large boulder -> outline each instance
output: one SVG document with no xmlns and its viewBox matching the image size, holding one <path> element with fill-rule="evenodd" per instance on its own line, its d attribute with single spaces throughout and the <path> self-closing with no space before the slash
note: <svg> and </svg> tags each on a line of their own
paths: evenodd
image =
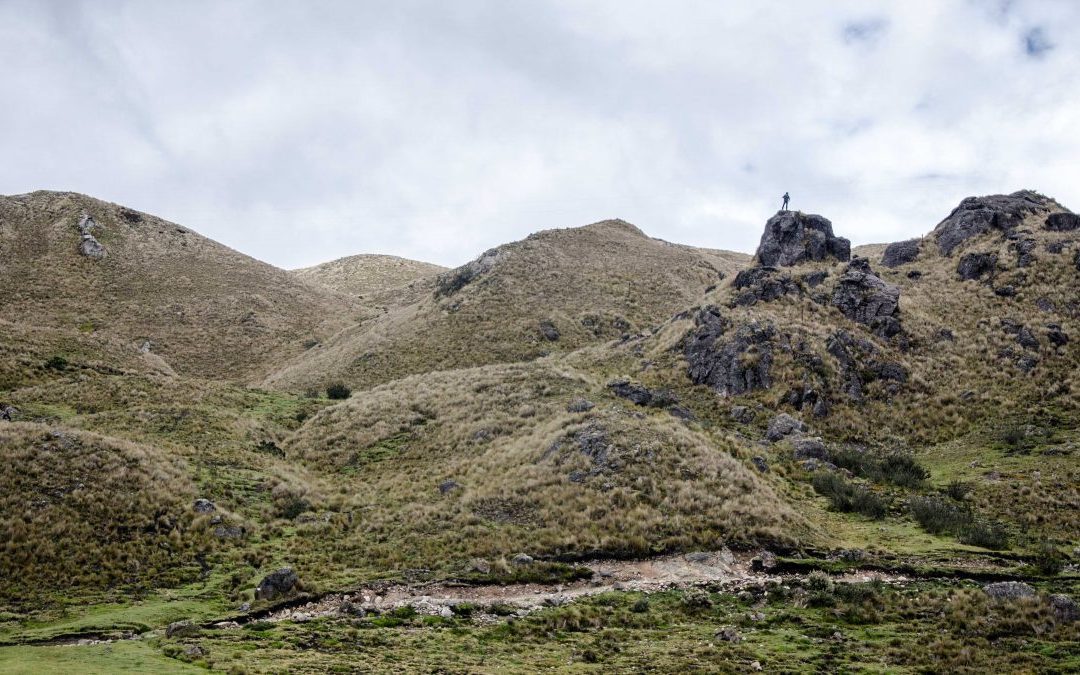
<svg viewBox="0 0 1080 675">
<path fill-rule="evenodd" d="M 819 215 L 785 211 L 777 214 L 768 220 L 756 254 L 756 259 L 761 266 L 790 266 L 809 261 L 821 261 L 830 258 L 843 262 L 850 259 L 850 240 L 834 236 L 831 221 Z"/>
<path fill-rule="evenodd" d="M 766 438 L 771 442 L 776 442 L 781 440 L 790 435 L 806 431 L 807 427 L 802 421 L 786 413 L 782 413 L 771 419 L 767 427 Z"/>
<path fill-rule="evenodd" d="M 912 239 L 904 241 L 891 243 L 886 248 L 883 254 L 881 264 L 889 268 L 894 268 L 907 263 L 915 261 L 918 257 L 920 250 L 920 239 Z"/>
<path fill-rule="evenodd" d="M 1050 214 L 1046 219 L 1044 225 L 1045 229 L 1053 231 L 1071 231 L 1080 228 L 1080 215 L 1068 212 Z"/>
<path fill-rule="evenodd" d="M 772 324 L 755 322 L 741 326 L 736 330 L 727 335 L 728 323 L 713 305 L 700 311 L 695 321 L 696 327 L 687 337 L 684 352 L 688 365 L 688 375 L 695 384 L 707 384 L 722 395 L 740 395 L 754 390 L 770 388 L 771 384 L 770 371 L 773 359 L 773 342 L 777 333 Z"/>
<path fill-rule="evenodd" d="M 257 600 L 270 600 L 287 595 L 294 591 L 299 583 L 299 579 L 292 568 L 286 567 L 277 570 L 265 576 L 256 589 L 255 596 Z"/>
<path fill-rule="evenodd" d="M 951 255 L 954 249 L 967 240 L 993 230 L 1008 233 L 1018 227 L 1028 215 L 1053 209 L 1060 208 L 1053 200 L 1029 190 L 1023 190 L 1007 195 L 995 195 L 965 198 L 935 229 L 934 233 L 941 255 Z"/>
<path fill-rule="evenodd" d="M 999 600 L 1015 600 L 1023 598 L 1032 598 L 1036 596 L 1036 590 L 1026 583 L 1014 581 L 1006 581 L 987 584 L 983 587 L 983 591 L 991 598 Z"/>
<path fill-rule="evenodd" d="M 992 253 L 968 253 L 962 257 L 958 263 L 957 272 L 961 280 L 969 280 L 981 278 L 983 275 L 991 274 L 995 271 L 998 259 L 997 255 Z"/>
<path fill-rule="evenodd" d="M 874 333 L 884 337 L 890 337 L 900 332 L 900 326 L 898 304 L 900 293 L 898 288 L 884 281 L 872 272 L 867 259 L 856 257 L 847 267 L 834 290 L 832 302 L 845 316 L 855 322 L 870 326 Z"/>
</svg>

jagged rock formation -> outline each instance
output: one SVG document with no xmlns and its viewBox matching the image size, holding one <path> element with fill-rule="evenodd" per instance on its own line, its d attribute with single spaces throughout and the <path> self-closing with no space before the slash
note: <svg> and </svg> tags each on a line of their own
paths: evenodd
<svg viewBox="0 0 1080 675">
<path fill-rule="evenodd" d="M 478 258 L 462 266 L 440 275 L 437 280 L 434 296 L 438 298 L 452 295 L 481 276 L 491 271 L 503 256 L 504 252 L 499 249 L 490 249 Z"/>
<path fill-rule="evenodd" d="M 1050 214 L 1046 219 L 1044 225 L 1045 229 L 1052 231 L 1071 231 L 1080 228 L 1080 215 L 1067 212 Z"/>
<path fill-rule="evenodd" d="M 847 267 L 832 296 L 832 302 L 847 318 L 870 327 L 875 334 L 887 338 L 897 334 L 901 329 L 898 306 L 900 292 L 898 288 L 884 281 L 874 274 L 867 259 L 856 257 Z"/>
<path fill-rule="evenodd" d="M 701 310 L 695 318 L 696 329 L 687 337 L 684 352 L 688 365 L 688 375 L 695 384 L 707 384 L 722 395 L 737 395 L 760 389 L 767 389 L 771 384 L 770 370 L 773 360 L 772 345 L 776 332 L 771 323 L 762 324 L 755 322 L 741 326 L 728 339 L 724 339 L 728 324 L 714 305 Z"/>
<path fill-rule="evenodd" d="M 775 267 L 758 266 L 739 271 L 734 281 L 734 288 L 745 291 L 734 299 L 734 304 L 740 306 L 750 306 L 759 302 L 767 302 L 772 301 L 791 293 L 799 293 L 801 289 L 796 281 L 789 275 L 781 273 L 779 269 Z"/>
<path fill-rule="evenodd" d="M 781 212 L 769 219 L 756 254 L 756 260 L 762 267 L 790 266 L 809 261 L 821 261 L 831 257 L 841 262 L 849 261 L 850 257 L 850 240 L 834 236 L 831 222 L 822 216 L 797 212 Z"/>
<path fill-rule="evenodd" d="M 869 340 L 855 337 L 846 331 L 840 330 L 833 334 L 826 343 L 826 351 L 835 358 L 839 366 L 841 380 L 839 389 L 854 401 L 860 402 L 864 399 L 866 388 L 870 383 L 879 380 L 885 381 L 895 386 L 908 380 L 908 372 L 901 364 L 884 360 L 877 346 Z"/>
<path fill-rule="evenodd" d="M 107 255 L 107 251 L 93 235 L 92 230 L 99 226 L 89 214 L 83 214 L 78 222 L 77 227 L 80 233 L 81 239 L 79 246 L 79 252 L 85 256 L 94 259 L 104 259 Z"/>
<path fill-rule="evenodd" d="M 993 230 L 1008 234 L 1018 227 L 1027 215 L 1061 208 L 1054 200 L 1029 190 L 1023 190 L 1007 195 L 995 195 L 965 198 L 935 229 L 934 234 L 941 254 L 948 256 L 960 245 L 971 238 Z"/>
<path fill-rule="evenodd" d="M 920 239 L 905 240 L 907 241 L 896 242 L 889 244 L 883 253 L 881 262 L 885 267 L 892 268 L 915 261 L 918 257 L 920 250 Z"/>
</svg>

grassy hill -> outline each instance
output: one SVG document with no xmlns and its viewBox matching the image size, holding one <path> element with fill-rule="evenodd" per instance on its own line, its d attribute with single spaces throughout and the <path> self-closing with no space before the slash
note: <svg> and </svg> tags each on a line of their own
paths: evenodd
<svg viewBox="0 0 1080 675">
<path fill-rule="evenodd" d="M 387 255 L 362 254 L 346 257 L 306 268 L 292 270 L 291 274 L 301 280 L 326 287 L 339 292 L 362 298 L 375 298 L 418 280 L 436 276 L 446 270 L 443 266 Z"/>
<path fill-rule="evenodd" d="M 80 334 L 95 334 L 128 343 L 133 351 L 141 349 L 158 355 L 177 372 L 222 378 L 247 378 L 263 373 L 274 362 L 299 352 L 347 322 L 356 304 L 344 296 L 297 280 L 289 274 L 200 236 L 189 229 L 140 212 L 73 193 L 39 192 L 0 198 L 0 283 L 5 288 L 4 321 L 51 329 L 56 336 L 77 340 Z M 84 245 L 91 246 L 90 256 L 79 252 Z"/>
<path fill-rule="evenodd" d="M 266 380 L 270 386 L 295 390 L 337 379 L 361 388 L 412 374 L 495 363 L 526 361 L 550 353 L 560 353 L 638 332 L 664 321 L 734 271 L 748 259 L 742 254 L 697 249 L 650 238 L 628 223 L 614 219 L 579 228 L 539 232 L 522 241 L 492 249 L 473 262 L 440 276 L 431 291 L 404 305 L 388 308 L 385 314 L 352 326 L 325 344 L 291 361 Z"/>
</svg>

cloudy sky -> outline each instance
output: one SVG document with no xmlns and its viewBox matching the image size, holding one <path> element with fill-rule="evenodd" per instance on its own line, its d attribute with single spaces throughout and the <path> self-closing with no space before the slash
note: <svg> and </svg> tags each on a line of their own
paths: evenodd
<svg viewBox="0 0 1080 675">
<path fill-rule="evenodd" d="M 540 0 L 246 1 L 0 0 L 0 195 L 43 189 L 74 190 L 160 215 L 278 266 L 298 267 L 360 252 L 388 253 L 450 265 L 463 263 L 486 248 L 547 228 L 576 226 L 615 216 L 631 221 L 655 237 L 703 246 L 750 251 L 786 189 L 794 208 L 824 214 L 855 243 L 895 240 L 925 233 L 964 196 L 1034 188 L 1080 210 L 1080 3 L 1073 0 L 735 1 Z"/>
</svg>

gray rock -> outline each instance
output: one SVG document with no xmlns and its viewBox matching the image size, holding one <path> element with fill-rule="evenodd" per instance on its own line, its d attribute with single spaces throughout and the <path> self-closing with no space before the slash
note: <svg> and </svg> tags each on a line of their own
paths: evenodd
<svg viewBox="0 0 1080 675">
<path fill-rule="evenodd" d="M 751 560 L 751 570 L 756 572 L 769 571 L 773 569 L 777 566 L 778 562 L 775 554 L 767 550 L 763 550 L 760 554 Z"/>
<path fill-rule="evenodd" d="M 789 275 L 781 273 L 776 267 L 757 266 L 742 270 L 736 276 L 734 283 L 735 288 L 744 291 L 734 299 L 734 304 L 740 306 L 751 306 L 759 302 L 769 302 L 780 298 L 788 294 L 797 294 L 801 292 L 799 285 Z"/>
<path fill-rule="evenodd" d="M 438 488 L 440 494 L 445 495 L 456 489 L 460 489 L 461 485 L 452 479 L 448 479 L 439 483 Z"/>
<path fill-rule="evenodd" d="M 217 525 L 213 531 L 213 535 L 219 539 L 238 539 L 243 537 L 246 532 L 245 528 L 241 526 L 229 525 Z"/>
<path fill-rule="evenodd" d="M 293 593 L 299 583 L 299 578 L 291 567 L 285 567 L 268 574 L 258 585 L 255 592 L 256 600 L 270 600 Z"/>
<path fill-rule="evenodd" d="M 1020 329 L 1017 334 L 1017 340 L 1020 345 L 1026 349 L 1031 349 L 1036 351 L 1039 349 L 1040 343 L 1031 330 L 1025 326 Z"/>
<path fill-rule="evenodd" d="M 567 406 L 567 411 L 574 413 L 586 412 L 594 408 L 595 404 L 583 398 L 579 397 L 573 399 Z"/>
<path fill-rule="evenodd" d="M 755 456 L 751 459 L 756 469 L 762 473 L 767 473 L 769 470 L 769 466 L 767 461 L 764 457 L 760 456 Z"/>
<path fill-rule="evenodd" d="M 809 288 L 814 288 L 822 284 L 828 276 L 828 273 L 822 270 L 809 272 L 802 275 L 801 278 L 804 284 Z"/>
<path fill-rule="evenodd" d="M 886 267 L 893 268 L 915 261 L 918 257 L 920 250 L 920 239 L 912 239 L 904 241 L 891 243 L 886 248 L 882 257 L 881 264 Z"/>
<path fill-rule="evenodd" d="M 619 378 L 608 383 L 608 387 L 615 395 L 629 400 L 638 405 L 656 407 L 667 407 L 677 402 L 675 395 L 668 390 L 652 390 L 642 385 L 625 378 Z"/>
<path fill-rule="evenodd" d="M 1052 312 L 1056 311 L 1055 302 L 1044 296 L 1037 299 L 1035 302 L 1036 308 L 1043 312 Z"/>
<path fill-rule="evenodd" d="M 694 421 L 697 419 L 695 414 L 687 407 L 680 405 L 675 405 L 668 408 L 670 414 L 678 419 L 686 421 Z"/>
<path fill-rule="evenodd" d="M 184 620 L 175 622 L 169 624 L 166 629 L 166 638 L 177 638 L 192 637 L 198 635 L 201 631 L 200 627 L 189 620 Z"/>
<path fill-rule="evenodd" d="M 796 439 L 793 444 L 793 457 L 797 460 L 812 459 L 825 460 L 829 460 L 829 453 L 823 441 L 819 438 Z"/>
<path fill-rule="evenodd" d="M 198 513 L 210 513 L 216 511 L 216 506 L 210 499 L 200 498 L 195 500 L 193 507 L 194 511 Z"/>
<path fill-rule="evenodd" d="M 1034 253 L 1038 243 L 1033 239 L 1023 239 L 1009 246 L 1016 251 L 1017 257 L 1017 267 L 1028 267 L 1033 264 L 1036 260 Z"/>
<path fill-rule="evenodd" d="M 699 551 L 693 552 L 684 555 L 684 559 L 689 562 L 702 563 L 709 563 L 713 558 L 713 554 L 708 552 Z"/>
<path fill-rule="evenodd" d="M 1057 619 L 1062 622 L 1067 623 L 1075 622 L 1080 620 L 1080 606 L 1069 596 L 1062 594 L 1052 594 L 1049 598 L 1050 605 Z"/>
<path fill-rule="evenodd" d="M 196 644 L 186 644 L 183 648 L 183 653 L 186 658 L 191 659 L 196 659 L 201 658 L 207 655 L 207 650 Z"/>
<path fill-rule="evenodd" d="M 756 412 L 748 407 L 740 405 L 733 405 L 730 410 L 730 415 L 733 420 L 741 424 L 750 424 L 756 416 Z"/>
<path fill-rule="evenodd" d="M 1022 598 L 1026 598 L 1035 597 L 1036 593 L 1033 587 L 1023 582 L 1009 581 L 992 583 L 984 586 L 983 590 L 989 597 L 1000 600 L 1014 600 Z"/>
<path fill-rule="evenodd" d="M 766 438 L 771 442 L 775 442 L 795 433 L 806 431 L 806 424 L 786 413 L 781 413 L 775 417 L 769 422 L 766 434 Z"/>
<path fill-rule="evenodd" d="M 0 420 L 13 421 L 20 413 L 19 409 L 12 405 L 8 404 L 0 404 Z"/>
<path fill-rule="evenodd" d="M 522 566 L 531 564 L 534 562 L 534 558 L 524 553 L 519 553 L 513 557 L 511 562 L 516 565 Z"/>
<path fill-rule="evenodd" d="M 684 355 L 688 364 L 688 377 L 696 384 L 707 384 L 723 396 L 740 395 L 754 390 L 770 388 L 771 384 L 770 371 L 773 359 L 773 341 L 777 333 L 772 325 L 754 322 L 740 326 L 733 334 L 725 335 L 728 325 L 727 321 L 721 317 L 717 308 L 710 306 L 700 311 L 695 320 L 696 326 L 685 340 Z"/>
<path fill-rule="evenodd" d="M 99 260 L 107 257 L 107 251 L 93 235 L 92 230 L 98 226 L 92 217 L 85 213 L 76 226 L 80 234 L 79 252 L 83 255 L 90 258 Z"/>
<path fill-rule="evenodd" d="M 847 239 L 834 236 L 831 222 L 822 216 L 791 211 L 778 213 L 768 220 L 756 254 L 756 260 L 764 267 L 790 266 L 809 261 L 821 261 L 830 258 L 843 262 L 850 259 L 850 243 Z"/>
<path fill-rule="evenodd" d="M 996 254 L 990 253 L 970 253 L 964 255 L 957 264 L 957 273 L 961 280 L 968 280 L 977 279 L 989 274 L 992 275 L 996 268 L 998 258 Z"/>
<path fill-rule="evenodd" d="M 715 633 L 715 637 L 719 640 L 731 643 L 738 643 L 742 641 L 742 637 L 735 628 L 728 626 L 722 628 Z"/>
<path fill-rule="evenodd" d="M 831 302 L 836 307 L 850 320 L 869 326 L 874 333 L 882 337 L 891 337 L 901 331 L 898 304 L 900 293 L 898 288 L 885 282 L 873 273 L 866 259 L 857 257 L 849 264 L 834 291 Z"/>
<path fill-rule="evenodd" d="M 1080 215 L 1072 213 L 1065 212 L 1052 214 L 1047 217 L 1044 223 L 1045 229 L 1052 231 L 1071 231 L 1080 228 Z"/>
<path fill-rule="evenodd" d="M 543 338 L 549 341 L 556 341 L 560 339 L 560 334 L 557 328 L 551 320 L 546 320 L 546 319 L 539 322 L 539 332 Z"/>
<path fill-rule="evenodd" d="M 1069 338 L 1067 334 L 1063 332 L 1060 325 L 1051 323 L 1046 325 L 1047 333 L 1047 339 L 1056 347 L 1060 347 L 1065 345 L 1069 342 Z"/>
<path fill-rule="evenodd" d="M 1074 260 L 1073 258 L 1074 266 L 1078 272 L 1080 270 L 1080 249 L 1078 249 L 1074 255 Z"/>
<path fill-rule="evenodd" d="M 994 230 L 1007 234 L 1019 226 L 1027 215 L 1041 211 L 1045 211 L 1058 206 L 1051 200 L 1031 191 L 1024 190 L 1007 195 L 996 195 L 966 198 L 935 228 L 934 234 L 941 254 L 949 256 L 959 245 L 972 238 Z"/>
</svg>

